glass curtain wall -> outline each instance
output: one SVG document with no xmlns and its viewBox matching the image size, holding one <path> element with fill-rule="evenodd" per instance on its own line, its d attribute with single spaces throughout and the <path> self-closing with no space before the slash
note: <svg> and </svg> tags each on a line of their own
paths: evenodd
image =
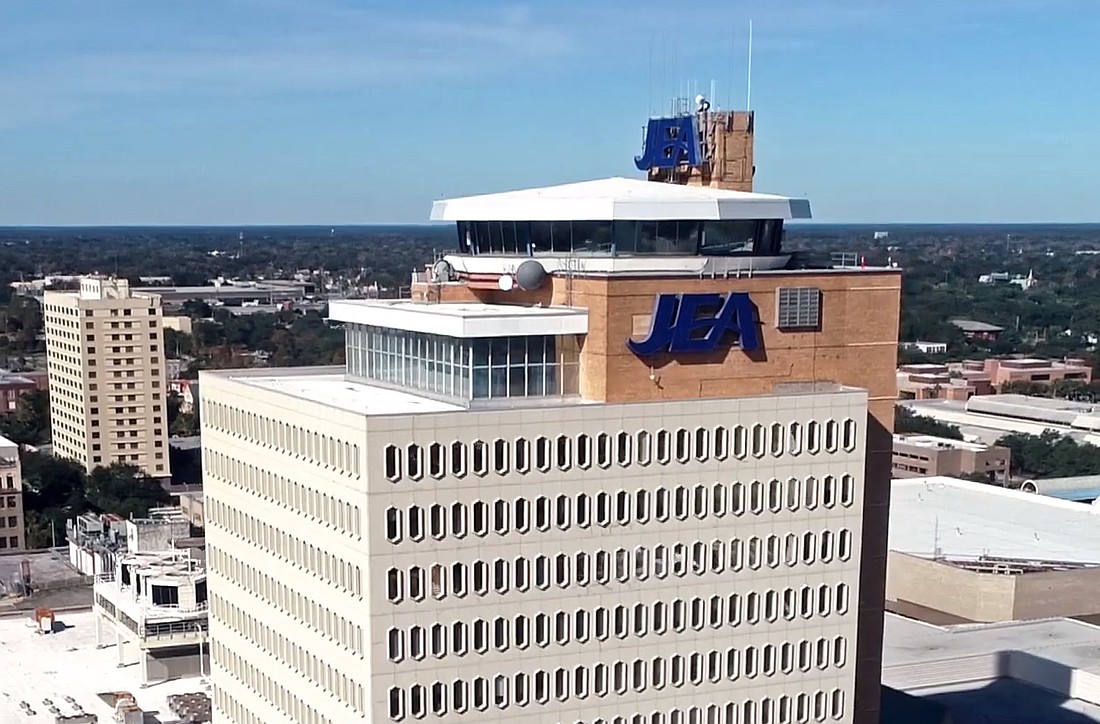
<svg viewBox="0 0 1100 724">
<path fill-rule="evenodd" d="M 347 324 L 347 367 L 349 375 L 441 396 L 465 399 L 479 399 L 573 395 L 579 392 L 579 346 L 575 337 L 550 335 L 465 339 L 354 324 Z"/>
<path fill-rule="evenodd" d="M 462 254 L 524 256 L 566 254 L 582 256 L 683 255 L 723 256 L 745 255 L 766 256 L 780 254 L 783 225 L 782 219 L 706 221 L 680 220 L 642 221 L 494 221 L 458 222 L 459 249 Z"/>
</svg>

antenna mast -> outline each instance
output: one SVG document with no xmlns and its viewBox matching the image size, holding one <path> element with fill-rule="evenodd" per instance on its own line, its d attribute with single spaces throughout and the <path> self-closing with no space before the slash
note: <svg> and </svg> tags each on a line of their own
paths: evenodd
<svg viewBox="0 0 1100 724">
<path fill-rule="evenodd" d="M 751 18 L 749 21 L 748 48 L 747 81 L 747 87 L 746 110 L 751 112 L 751 91 L 752 69 L 752 54 L 753 24 Z"/>
</svg>

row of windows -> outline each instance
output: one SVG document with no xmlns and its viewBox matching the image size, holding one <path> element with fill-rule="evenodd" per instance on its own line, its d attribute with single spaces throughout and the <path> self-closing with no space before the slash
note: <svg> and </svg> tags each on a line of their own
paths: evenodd
<svg viewBox="0 0 1100 724">
<path fill-rule="evenodd" d="M 789 621 L 848 614 L 850 604 L 850 590 L 846 583 L 741 593 L 608 607 L 517 616 L 412 626 L 407 629 L 391 628 L 387 631 L 387 657 L 392 662 L 419 661 L 429 657 L 439 658 L 526 649 L 532 646 L 541 648 L 612 639 L 641 638 L 651 635 L 736 627 L 746 623 L 753 625 L 763 622 Z"/>
<path fill-rule="evenodd" d="M 622 490 L 547 497 L 504 499 L 424 506 L 414 505 L 401 509 L 390 507 L 385 510 L 385 532 L 387 540 L 394 544 L 404 541 L 420 542 L 426 539 L 463 538 L 470 534 L 483 537 L 489 534 L 527 533 L 531 531 L 568 530 L 574 527 L 582 528 L 675 520 L 719 518 L 728 515 L 773 513 L 852 506 L 855 500 L 855 480 L 846 474 L 838 477 L 830 475 L 800 479 L 704 484 L 631 491 Z"/>
<path fill-rule="evenodd" d="M 272 525 L 222 502 L 208 498 L 204 511 L 210 525 L 218 527 L 239 539 L 282 560 L 305 570 L 330 585 L 355 596 L 362 597 L 362 578 L 360 568 L 339 556 L 334 555 L 317 546 L 287 532 L 279 526 Z"/>
<path fill-rule="evenodd" d="M 596 718 L 590 722 L 578 721 L 574 724 L 806 724 L 812 721 L 823 722 L 830 718 L 842 719 L 845 713 L 844 692 L 838 688 L 830 691 L 816 690 L 812 694 L 805 692 L 792 696 L 765 697 L 757 701 L 748 699 L 740 703 L 730 702 L 723 705 L 711 704 L 704 707 L 693 706 L 685 709 L 672 709 L 667 712 L 655 711 L 645 714 L 635 714 L 629 717 L 617 716 L 611 719 Z"/>
<path fill-rule="evenodd" d="M 208 557 L 211 571 L 231 581 L 243 590 L 258 597 L 277 610 L 288 615 L 306 627 L 360 657 L 364 655 L 364 630 L 359 624 L 323 605 L 315 597 L 305 595 L 285 584 L 283 578 L 274 576 L 247 564 L 217 548 L 208 546 Z"/>
<path fill-rule="evenodd" d="M 415 565 L 405 569 L 392 567 L 387 570 L 387 597 L 391 602 L 422 601 L 429 597 L 439 600 L 471 594 L 484 597 L 490 593 L 526 592 L 532 588 L 546 590 L 553 586 L 565 588 L 575 585 L 621 583 L 673 576 L 717 574 L 751 569 L 789 567 L 850 560 L 852 553 L 852 533 L 847 528 L 836 531 L 829 530 L 758 537 L 724 539 L 618 549 L 536 556 L 445 564 L 437 563 L 427 567 Z"/>
<path fill-rule="evenodd" d="M 360 446 L 272 418 L 204 398 L 202 413 L 203 425 L 268 448 L 274 448 L 308 460 L 321 467 L 336 470 L 346 475 L 359 476 Z"/>
<path fill-rule="evenodd" d="M 858 444 L 856 420 L 846 419 L 841 422 L 835 421 L 781 424 L 743 426 L 646 431 L 567 435 L 552 437 L 476 440 L 468 444 L 463 442 L 397 445 L 387 445 L 384 450 L 384 473 L 388 480 L 397 482 L 403 479 L 420 480 L 426 476 L 437 479 L 453 476 L 517 473 L 561 471 L 619 466 L 682 463 L 771 456 L 845 452 L 853 452 Z"/>
<path fill-rule="evenodd" d="M 269 470 L 251 465 L 206 447 L 203 451 L 203 469 L 210 475 L 218 478 L 221 482 L 249 492 L 283 508 L 298 511 L 311 519 L 332 527 L 349 536 L 359 538 L 361 534 L 361 518 L 359 506 L 339 500 L 336 496 L 323 493 L 304 484 L 274 473 Z"/>
<path fill-rule="evenodd" d="M 210 644 L 213 666 L 221 668 L 292 721 L 304 724 L 343 724 L 329 718 L 314 708 L 310 702 L 299 697 L 270 677 L 261 667 L 257 667 L 214 638 Z M 225 692 L 224 687 L 214 687 L 215 708 L 232 714 L 228 721 L 251 724 L 268 724 L 269 719 L 257 715 Z"/>
<path fill-rule="evenodd" d="M 563 702 L 673 688 L 694 687 L 780 673 L 789 674 L 797 668 L 805 672 L 814 667 L 824 670 L 845 665 L 847 641 L 842 637 L 777 645 L 771 644 L 670 656 L 555 669 L 454 680 L 450 682 L 437 681 L 429 685 L 415 684 L 407 688 L 390 687 L 388 698 L 388 715 L 391 720 L 400 721 L 408 717 L 419 719 L 429 715 L 441 717 L 453 712 L 484 711 L 491 707 L 504 710 L 513 706 L 546 705 L 552 701 Z"/>
<path fill-rule="evenodd" d="M 211 598 L 212 611 L 219 621 L 271 656 L 286 664 L 301 676 L 326 691 L 349 708 L 365 714 L 363 687 L 307 648 L 299 645 L 247 612 L 216 595 Z"/>
</svg>

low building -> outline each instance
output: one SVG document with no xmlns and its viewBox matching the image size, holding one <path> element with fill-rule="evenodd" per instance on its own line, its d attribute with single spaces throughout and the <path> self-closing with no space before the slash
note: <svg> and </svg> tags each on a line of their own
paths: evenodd
<svg viewBox="0 0 1100 724">
<path fill-rule="evenodd" d="M 114 570 L 120 556 L 128 554 L 193 548 L 197 545 L 191 535 L 190 522 L 179 507 L 152 508 L 146 518 L 126 519 L 114 514 L 98 514 L 87 513 L 69 521 L 66 526 L 70 563 L 84 575 L 101 575 Z"/>
<path fill-rule="evenodd" d="M 18 410 L 22 397 L 25 393 L 48 389 L 48 379 L 46 371 L 14 372 L 6 370 L 0 370 L 0 414 L 9 413 Z"/>
<path fill-rule="evenodd" d="M 118 647 L 118 666 L 140 664 L 142 686 L 185 676 L 203 675 L 209 670 L 207 577 L 203 564 L 189 556 L 188 551 L 167 551 L 126 553 L 118 558 L 114 571 L 97 576 L 94 591 L 97 644 L 113 643 Z"/>
<path fill-rule="evenodd" d="M 162 328 L 169 329 L 182 333 L 191 334 L 193 327 L 193 320 L 188 316 L 164 316 L 162 320 Z"/>
<path fill-rule="evenodd" d="M 899 613 L 939 621 L 995 622 L 1060 617 L 1090 617 L 1100 615 L 1100 601 L 1095 594 L 1100 588 L 1100 519 L 1090 506 L 999 487 L 944 477 L 894 480 L 891 493 L 887 587 L 887 607 Z"/>
<path fill-rule="evenodd" d="M 989 394 L 993 392 L 988 376 L 974 370 L 955 365 L 925 363 L 903 365 L 897 369 L 897 387 L 899 399 L 925 400 L 938 399 L 965 401 L 974 395 Z"/>
<path fill-rule="evenodd" d="M 965 319 L 951 319 L 950 323 L 961 330 L 967 339 L 976 339 L 986 341 L 996 341 L 1004 333 L 1004 328 L 998 326 L 975 320 Z"/>
<path fill-rule="evenodd" d="M 23 497 L 23 487 L 18 444 L 0 435 L 0 552 L 20 551 L 26 549 Z"/>
<path fill-rule="evenodd" d="M 984 370 L 990 377 L 993 385 L 999 389 L 1007 383 L 1027 382 L 1048 385 L 1054 382 L 1065 380 L 1073 380 L 1088 384 L 1092 379 L 1092 368 L 1083 360 L 1070 358 L 1060 361 L 1032 358 L 1015 358 L 1011 359 L 988 359 L 983 362 Z"/>
<path fill-rule="evenodd" d="M 201 529 L 205 526 L 203 502 L 203 491 L 196 491 L 179 493 L 180 509 L 187 518 L 190 524 L 194 528 Z"/>
<path fill-rule="evenodd" d="M 980 625 L 935 625 L 888 613 L 884 623 L 882 680 L 884 687 L 883 722 L 950 721 L 961 723 L 982 722 L 1041 722 L 1045 724 L 1086 724 L 1100 721 L 1100 670 L 1095 653 L 1100 647 L 1100 627 L 1068 618 Z M 917 701 L 904 701 L 895 718 L 890 718 L 885 705 L 889 689 L 906 693 Z M 950 719 L 913 719 L 919 708 L 917 702 L 945 707 Z"/>
<path fill-rule="evenodd" d="M 174 379 L 169 384 L 169 388 L 170 392 L 178 395 L 180 403 L 179 413 L 189 413 L 194 410 L 199 398 L 199 384 L 198 380 L 181 379 Z"/>
<path fill-rule="evenodd" d="M 989 482 L 1005 484 L 1009 477 L 1011 451 L 1005 447 L 925 435 L 907 435 L 895 434 L 893 438 L 893 473 L 895 478 L 942 476 L 956 477 L 965 475 L 982 474 L 988 476 Z"/>
<path fill-rule="evenodd" d="M 913 342 L 903 342 L 898 345 L 904 349 L 915 350 L 925 354 L 933 355 L 936 354 L 945 354 L 948 348 L 948 344 L 941 342 L 917 341 Z"/>
</svg>

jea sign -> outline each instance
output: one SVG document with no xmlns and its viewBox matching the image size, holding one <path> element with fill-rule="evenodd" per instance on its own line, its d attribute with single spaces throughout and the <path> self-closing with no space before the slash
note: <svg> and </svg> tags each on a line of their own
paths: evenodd
<svg viewBox="0 0 1100 724">
<path fill-rule="evenodd" d="M 648 336 L 642 341 L 628 340 L 627 345 L 638 356 L 647 356 L 662 353 L 705 353 L 717 350 L 727 334 L 737 336 L 739 347 L 745 351 L 757 350 L 760 345 L 755 306 L 747 293 L 732 292 L 725 295 L 714 293 L 690 294 L 662 294 L 657 297 Z"/>
<path fill-rule="evenodd" d="M 693 115 L 669 118 L 653 118 L 648 121 L 643 156 L 635 158 L 636 168 L 645 171 L 656 168 L 674 168 L 680 165 L 698 166 L 700 161 L 700 137 L 696 118 Z"/>
</svg>

